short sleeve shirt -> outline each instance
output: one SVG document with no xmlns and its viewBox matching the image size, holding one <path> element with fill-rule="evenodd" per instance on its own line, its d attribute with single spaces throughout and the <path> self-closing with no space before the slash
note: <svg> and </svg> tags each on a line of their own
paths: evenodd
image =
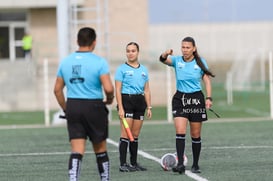
<svg viewBox="0 0 273 181">
<path fill-rule="evenodd" d="M 108 64 L 106 60 L 90 52 L 75 52 L 70 55 L 63 60 L 62 60 L 60 64 L 57 72 L 57 76 L 63 78 L 67 89 L 67 98 L 91 99 L 103 99 L 103 94 L 101 82 L 99 77 L 105 74 L 109 74 L 109 68 Z"/>
<path fill-rule="evenodd" d="M 148 71 L 146 67 L 140 64 L 139 67 L 135 68 L 131 66 L 126 63 L 125 63 L 121 65 L 120 65 L 117 70 L 115 76 L 115 81 L 118 81 L 122 83 L 122 88 L 121 93 L 124 94 L 143 94 L 144 92 L 145 83 L 149 80 Z"/>
<path fill-rule="evenodd" d="M 176 86 L 178 91 L 186 93 L 190 93 L 199 91 L 202 89 L 201 84 L 201 80 L 204 73 L 203 71 L 198 65 L 195 59 L 189 62 L 184 61 L 182 56 L 171 56 L 172 63 L 171 66 L 174 67 L 175 71 L 176 79 Z M 201 60 L 205 66 L 206 67 L 208 67 L 205 59 L 201 58 Z"/>
</svg>

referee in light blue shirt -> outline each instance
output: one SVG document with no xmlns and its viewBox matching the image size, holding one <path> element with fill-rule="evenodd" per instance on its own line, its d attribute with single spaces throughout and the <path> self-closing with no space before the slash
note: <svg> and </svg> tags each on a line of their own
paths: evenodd
<svg viewBox="0 0 273 181">
<path fill-rule="evenodd" d="M 108 136 L 108 112 L 106 104 L 111 104 L 113 100 L 114 88 L 110 78 L 108 64 L 105 59 L 92 53 L 96 44 L 96 34 L 94 29 L 88 27 L 84 27 L 78 31 L 78 41 L 79 49 L 61 61 L 58 70 L 54 91 L 57 101 L 66 114 L 67 122 L 67 126 L 71 148 L 71 152 L 68 165 L 69 171 L 69 181 L 78 181 L 79 179 L 82 160 L 85 150 L 86 141 L 87 137 L 91 141 L 96 157 L 96 161 L 101 181 L 109 181 L 109 168 L 110 168 L 106 145 L 106 140 Z M 65 85 L 67 90 L 67 102 L 65 99 L 63 92 Z M 106 97 L 104 101 L 103 93 L 105 93 Z"/>
<path fill-rule="evenodd" d="M 146 109 L 147 107 L 147 117 L 151 119 L 152 113 L 151 108 L 151 97 L 149 85 L 149 79 L 148 72 L 145 66 L 139 63 L 138 58 L 139 50 L 139 46 L 136 42 L 131 42 L 126 46 L 126 50 L 127 62 L 119 66 L 116 72 L 115 77 L 115 85 L 117 105 L 119 117 L 121 121 L 121 133 L 119 146 L 120 168 L 119 167 L 120 172 L 144 171 L 148 170 L 146 168 L 140 165 L 137 161 L 138 139 L 142 126 Z M 124 127 L 122 123 L 122 118 L 125 118 L 132 132 L 133 138 L 134 136 L 134 141 L 130 142 L 127 135 Z M 130 156 L 130 163 L 127 163 L 126 159 L 128 146 L 129 146 Z"/>
<path fill-rule="evenodd" d="M 123 63 L 117 70 L 115 76 L 115 80 L 121 82 L 122 82 L 122 87 L 121 92 L 122 94 L 135 95 L 144 95 L 144 89 L 145 83 L 149 80 L 147 68 L 140 64 L 139 65 L 137 68 L 132 67 L 130 64 L 126 63 Z"/>
<path fill-rule="evenodd" d="M 188 121 L 190 125 L 190 132 L 192 141 L 193 163 L 191 169 L 192 173 L 201 173 L 199 166 L 199 158 L 201 150 L 201 132 L 202 122 L 207 120 L 206 108 L 210 108 L 212 106 L 211 85 L 210 77 L 215 77 L 208 69 L 206 61 L 202 58 L 198 54 L 194 39 L 191 37 L 185 37 L 181 43 L 181 48 L 182 56 L 172 56 L 173 51 L 170 48 L 160 55 L 160 62 L 173 67 L 175 71 L 176 81 L 176 86 L 177 90 L 172 100 L 172 109 L 176 131 L 176 148 L 178 159 L 178 165 L 172 170 L 181 174 L 185 172 L 185 167 L 183 164 L 184 160 L 185 139 Z M 201 85 L 201 81 L 203 80 L 206 91 L 206 99 L 204 96 Z"/>
</svg>

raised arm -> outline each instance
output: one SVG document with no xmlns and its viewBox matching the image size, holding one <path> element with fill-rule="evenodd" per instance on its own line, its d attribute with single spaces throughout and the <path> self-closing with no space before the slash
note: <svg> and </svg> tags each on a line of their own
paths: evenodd
<svg viewBox="0 0 273 181">
<path fill-rule="evenodd" d="M 170 57 L 168 56 L 173 54 L 173 50 L 171 49 L 169 49 L 167 50 L 161 54 L 159 58 L 160 62 L 161 62 L 167 65 L 171 65 L 172 64 L 172 60 L 169 58 Z"/>
</svg>

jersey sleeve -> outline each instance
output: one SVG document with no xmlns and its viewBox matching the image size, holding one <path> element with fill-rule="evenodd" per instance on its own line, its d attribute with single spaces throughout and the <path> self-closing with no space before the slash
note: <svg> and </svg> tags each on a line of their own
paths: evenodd
<svg viewBox="0 0 273 181">
<path fill-rule="evenodd" d="M 109 72 L 109 66 L 106 60 L 102 59 L 102 62 L 100 71 L 100 75 L 109 74 L 110 70 Z"/>
<path fill-rule="evenodd" d="M 174 67 L 176 63 L 176 59 L 178 59 L 176 57 L 178 56 L 170 56 L 171 61 L 172 61 L 170 66 Z"/>
<path fill-rule="evenodd" d="M 63 61 L 61 61 L 58 67 L 57 73 L 57 77 L 62 77 L 63 79 L 62 67 Z"/>
<path fill-rule="evenodd" d="M 148 70 L 145 66 L 146 79 L 145 82 L 148 82 L 149 80 L 149 75 Z"/>
<path fill-rule="evenodd" d="M 118 81 L 122 82 L 123 78 L 121 67 L 118 67 L 118 68 L 115 74 L 115 80 Z"/>
</svg>

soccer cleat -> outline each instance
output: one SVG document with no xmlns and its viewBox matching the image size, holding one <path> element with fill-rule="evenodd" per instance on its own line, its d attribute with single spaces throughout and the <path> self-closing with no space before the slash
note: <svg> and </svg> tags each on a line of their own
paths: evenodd
<svg viewBox="0 0 273 181">
<path fill-rule="evenodd" d="M 192 166 L 191 171 L 193 173 L 201 173 L 201 171 L 199 167 L 200 166 Z"/>
<path fill-rule="evenodd" d="M 132 165 L 136 170 L 137 171 L 148 171 L 146 170 L 148 169 L 143 167 L 137 163 L 133 165 Z"/>
<path fill-rule="evenodd" d="M 119 171 L 122 172 L 132 172 L 137 171 L 136 168 L 126 163 L 124 164 L 119 167 Z"/>
<path fill-rule="evenodd" d="M 177 165 L 176 167 L 172 168 L 172 171 L 175 172 L 179 172 L 179 174 L 184 174 L 185 172 L 185 166 L 183 165 Z"/>
</svg>

